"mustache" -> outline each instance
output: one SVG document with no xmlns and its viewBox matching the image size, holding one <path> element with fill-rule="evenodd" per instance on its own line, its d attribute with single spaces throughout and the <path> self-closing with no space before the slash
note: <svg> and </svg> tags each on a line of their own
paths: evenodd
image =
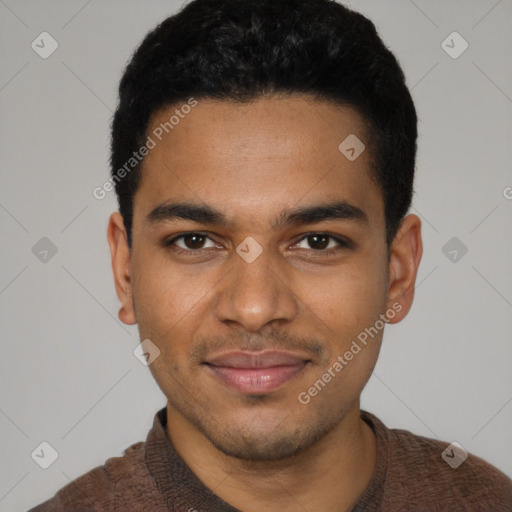
<svg viewBox="0 0 512 512">
<path fill-rule="evenodd" d="M 244 332 L 234 332 L 221 336 L 208 336 L 197 338 L 194 343 L 189 352 L 189 359 L 193 362 L 204 362 L 214 355 L 224 352 L 237 351 L 253 351 L 272 350 L 299 351 L 311 354 L 311 359 L 316 362 L 325 362 L 329 360 L 328 356 L 324 347 L 325 343 L 313 338 L 299 335 L 291 335 L 281 331 L 273 331 L 267 335 Z"/>
</svg>

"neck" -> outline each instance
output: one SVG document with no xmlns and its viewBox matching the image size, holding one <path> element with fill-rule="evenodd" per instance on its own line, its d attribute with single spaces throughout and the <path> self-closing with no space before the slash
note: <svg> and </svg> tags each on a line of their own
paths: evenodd
<svg viewBox="0 0 512 512">
<path fill-rule="evenodd" d="M 365 490 L 373 474 L 376 461 L 376 441 L 372 430 L 360 417 L 359 400 L 356 400 L 333 430 L 314 444 L 293 457 L 275 461 L 247 461 L 227 456 L 211 444 L 207 439 L 168 404 L 167 411 L 167 434 L 176 451 L 202 483 L 222 499 L 234 507 L 249 512 L 264 510 L 271 512 L 289 512 L 297 510 L 319 510 L 330 511 L 351 510 Z"/>
</svg>

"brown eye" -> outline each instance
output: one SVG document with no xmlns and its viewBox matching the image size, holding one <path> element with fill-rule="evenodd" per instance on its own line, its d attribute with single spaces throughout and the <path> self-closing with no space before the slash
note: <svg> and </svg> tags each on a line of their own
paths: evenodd
<svg viewBox="0 0 512 512">
<path fill-rule="evenodd" d="M 316 234 L 314 235 L 309 235 L 307 238 L 309 245 L 314 249 L 325 249 L 329 244 L 329 238 L 331 237 L 324 235 L 320 234 Z"/>
<path fill-rule="evenodd" d="M 194 251 L 198 251 L 202 249 L 215 247 L 215 243 L 207 236 L 204 234 L 195 232 L 191 232 L 180 235 L 165 243 L 165 246 L 171 247 L 174 246 L 180 250 L 193 252 Z M 211 242 L 209 246 L 205 245 L 207 242 Z"/>
<path fill-rule="evenodd" d="M 311 233 L 302 238 L 298 245 L 306 243 L 308 247 L 302 247 L 300 248 L 311 249 L 315 251 L 328 253 L 348 246 L 348 242 L 345 242 L 342 238 L 335 237 L 326 233 Z"/>
<path fill-rule="evenodd" d="M 183 236 L 183 241 L 185 246 L 189 249 L 196 250 L 202 248 L 206 238 L 205 236 L 198 234 L 189 234 Z"/>
</svg>

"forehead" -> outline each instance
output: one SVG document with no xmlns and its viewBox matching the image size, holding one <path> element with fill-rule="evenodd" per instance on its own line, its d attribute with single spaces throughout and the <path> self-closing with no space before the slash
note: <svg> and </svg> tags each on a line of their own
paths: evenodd
<svg viewBox="0 0 512 512">
<path fill-rule="evenodd" d="M 370 220 L 378 223 L 383 214 L 383 203 L 380 191 L 372 178 L 371 155 L 367 149 L 366 131 L 362 119 L 353 109 L 304 96 L 262 98 L 246 103 L 199 99 L 193 108 L 181 108 L 186 102 L 161 109 L 152 117 L 147 133 L 155 144 L 143 162 L 141 179 L 134 203 L 134 216 L 144 215 L 165 201 L 187 201 L 206 204 L 224 212 L 227 217 L 263 222 L 268 213 L 269 219 L 289 207 L 343 200 L 365 211 Z"/>
</svg>

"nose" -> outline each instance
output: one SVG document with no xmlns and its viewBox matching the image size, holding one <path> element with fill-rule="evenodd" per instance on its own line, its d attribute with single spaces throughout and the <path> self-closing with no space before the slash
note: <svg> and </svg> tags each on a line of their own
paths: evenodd
<svg viewBox="0 0 512 512">
<path fill-rule="evenodd" d="M 237 324 L 249 332 L 258 332 L 268 324 L 280 324 L 290 322 L 299 315 L 300 309 L 299 303 L 293 292 L 293 284 L 290 273 L 284 267 L 284 262 L 278 261 L 278 256 L 272 256 L 268 250 L 264 250 L 255 260 L 249 263 L 237 254 L 233 253 L 233 264 L 229 273 L 219 284 L 214 302 L 215 314 L 218 320 L 226 324 Z"/>
</svg>

